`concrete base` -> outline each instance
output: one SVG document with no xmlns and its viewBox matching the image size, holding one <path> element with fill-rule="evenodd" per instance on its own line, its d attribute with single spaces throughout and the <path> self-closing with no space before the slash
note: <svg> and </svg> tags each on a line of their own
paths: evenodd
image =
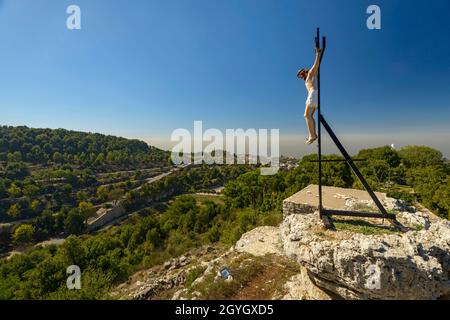
<svg viewBox="0 0 450 320">
<path fill-rule="evenodd" d="M 323 205 L 325 209 L 344 210 L 349 210 L 349 202 L 352 201 L 367 203 L 369 206 L 373 204 L 372 200 L 369 195 L 365 190 L 359 190 L 334 187 L 324 186 L 322 187 Z M 318 185 L 309 185 L 309 186 L 283 201 L 283 211 L 284 215 L 297 214 L 307 214 L 318 210 L 319 195 L 318 190 Z M 386 194 L 377 192 L 375 193 L 382 203 L 386 198 Z"/>
</svg>

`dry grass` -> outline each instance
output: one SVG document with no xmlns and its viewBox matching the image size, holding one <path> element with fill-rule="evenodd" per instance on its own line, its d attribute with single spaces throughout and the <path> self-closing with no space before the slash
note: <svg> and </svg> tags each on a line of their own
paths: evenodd
<svg viewBox="0 0 450 320">
<path fill-rule="evenodd" d="M 336 227 L 336 231 L 346 231 L 354 233 L 359 233 L 365 235 L 374 235 L 393 234 L 398 232 L 393 226 L 381 224 L 376 224 L 367 220 L 361 219 L 340 219 L 338 220 L 334 220 L 334 226 Z"/>
<path fill-rule="evenodd" d="M 283 286 L 290 277 L 300 272 L 299 266 L 285 258 L 269 256 L 263 257 L 256 257 L 244 254 L 240 256 L 228 265 L 234 279 L 228 282 L 222 279 L 214 280 L 216 273 L 207 274 L 204 280 L 198 285 L 188 288 L 190 293 L 196 291 L 201 293 L 201 298 L 209 300 L 268 300 L 283 291 Z"/>
</svg>

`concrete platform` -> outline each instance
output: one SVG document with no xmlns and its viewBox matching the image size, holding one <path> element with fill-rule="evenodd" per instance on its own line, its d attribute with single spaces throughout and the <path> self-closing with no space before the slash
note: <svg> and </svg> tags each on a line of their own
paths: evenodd
<svg viewBox="0 0 450 320">
<path fill-rule="evenodd" d="M 323 186 L 322 188 L 323 202 L 324 209 L 348 210 L 356 203 L 361 203 L 366 204 L 369 206 L 374 206 L 373 202 L 368 193 L 364 190 L 348 189 L 335 187 Z M 283 212 L 285 215 L 302 213 L 304 214 L 311 213 L 318 210 L 318 204 L 319 198 L 317 185 L 309 185 L 309 186 L 283 201 Z M 387 194 L 376 192 L 377 196 L 384 205 L 385 203 Z"/>
</svg>

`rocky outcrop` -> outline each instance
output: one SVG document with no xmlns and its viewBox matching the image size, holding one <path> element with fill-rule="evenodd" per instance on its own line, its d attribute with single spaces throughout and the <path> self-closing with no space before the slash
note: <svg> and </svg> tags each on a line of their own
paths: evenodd
<svg viewBox="0 0 450 320">
<path fill-rule="evenodd" d="M 184 255 L 168 260 L 164 264 L 158 265 L 147 270 L 143 270 L 135 274 L 126 282 L 118 286 L 111 294 L 122 299 L 140 300 L 157 299 L 162 295 L 165 300 L 173 295 L 175 299 L 184 299 L 185 292 L 184 287 L 187 278 L 190 274 L 192 270 L 200 267 L 204 270 L 202 274 L 216 273 L 220 268 L 224 260 L 234 255 L 234 248 L 228 248 L 220 246 L 206 246 L 197 248 L 185 253 Z M 199 283 L 203 280 L 203 276 L 199 276 L 194 282 Z M 169 293 L 176 289 L 175 294 Z M 170 296 L 165 295 L 168 291 Z M 192 294 L 192 298 L 196 295 Z"/>
<path fill-rule="evenodd" d="M 382 194 L 378 195 L 387 209 L 396 213 L 399 221 L 411 229 L 405 233 L 397 232 L 387 221 L 358 218 L 336 218 L 336 230 L 326 230 L 314 207 L 315 196 L 314 187 L 309 188 L 285 200 L 283 204 L 283 223 L 278 227 L 260 227 L 245 233 L 233 248 L 217 245 L 194 249 L 182 256 L 137 274 L 118 288 L 118 295 L 128 299 L 195 299 L 210 298 L 208 288 L 220 288 L 221 282 L 243 283 L 233 297 L 257 299 L 319 300 L 338 299 L 442 299 L 450 297 L 450 222 L 439 218 L 420 206 L 416 208 Z M 325 188 L 327 203 L 337 209 L 363 209 L 373 205 L 370 199 L 363 198 L 360 190 L 347 190 L 340 188 Z M 250 279 L 242 280 L 248 271 L 247 265 L 261 270 Z M 224 281 L 220 271 L 227 266 L 231 271 L 231 277 Z M 262 289 L 264 284 L 272 281 L 278 285 L 265 287 L 268 291 Z"/>
<path fill-rule="evenodd" d="M 276 256 L 284 256 L 284 252 L 282 247 L 280 235 L 280 229 L 277 227 L 270 227 L 266 226 L 257 228 L 246 233 L 241 238 L 236 244 L 236 251 L 250 254 L 256 256 L 264 256 L 272 254 Z M 319 288 L 314 284 L 307 269 L 303 267 L 300 267 L 301 272 L 293 276 L 282 286 L 285 292 L 283 296 L 279 297 L 284 300 L 329 300 L 333 298 L 330 295 Z"/>
<path fill-rule="evenodd" d="M 284 220 L 280 227 L 280 235 L 285 254 L 306 268 L 310 277 L 316 285 L 346 299 L 436 299 L 450 294 L 450 222 L 440 219 L 431 223 L 424 213 L 413 213 L 409 212 L 401 213 L 416 223 L 424 225 L 422 231 L 412 231 L 405 233 L 398 233 L 374 235 L 367 235 L 356 233 L 320 230 L 322 223 L 319 217 L 318 213 L 294 214 L 287 212 Z"/>
<path fill-rule="evenodd" d="M 186 271 L 182 270 L 173 274 L 156 280 L 149 283 L 142 284 L 136 293 L 130 296 L 131 299 L 136 300 L 144 300 L 149 298 L 157 294 L 162 291 L 171 289 L 184 283 L 186 278 Z"/>
<path fill-rule="evenodd" d="M 169 260 L 163 265 L 159 276 L 152 278 L 148 281 L 144 282 L 138 281 L 136 282 L 134 291 L 130 294 L 128 294 L 128 298 L 135 300 L 144 300 L 154 296 L 165 290 L 169 290 L 185 283 L 187 275 L 190 269 L 184 267 L 188 266 L 190 262 L 190 258 L 183 255 L 176 259 Z"/>
<path fill-rule="evenodd" d="M 306 268 L 302 267 L 300 273 L 292 277 L 289 281 L 285 283 L 284 287 L 287 292 L 285 296 L 281 299 L 286 300 L 331 300 L 337 298 L 331 294 L 326 292 L 317 286 L 313 281 Z"/>
<path fill-rule="evenodd" d="M 356 228 L 352 229 L 325 230 L 318 214 L 310 206 L 288 201 L 284 202 L 284 219 L 280 227 L 261 227 L 244 234 L 235 246 L 236 251 L 257 256 L 273 255 L 278 256 L 287 256 L 301 265 L 301 272 L 291 277 L 283 286 L 286 292 L 283 298 L 292 300 L 305 299 L 321 300 L 338 299 L 436 299 L 450 295 L 450 222 L 439 218 L 428 212 L 422 212 L 395 199 L 384 197 L 383 202 L 388 209 L 396 212 L 400 222 L 410 227 L 411 231 L 404 233 L 395 231 L 387 221 L 376 221 L 368 219 L 351 220 L 349 225 Z M 363 205 L 371 206 L 370 201 L 342 195 L 346 206 L 356 207 Z"/>
<path fill-rule="evenodd" d="M 237 251 L 241 252 L 245 252 L 251 254 L 255 256 L 263 256 L 267 254 L 274 254 L 283 255 L 283 252 L 280 240 L 279 233 L 279 228 L 275 227 L 270 227 L 266 226 L 257 228 L 243 235 L 240 240 L 236 243 L 235 247 Z"/>
</svg>

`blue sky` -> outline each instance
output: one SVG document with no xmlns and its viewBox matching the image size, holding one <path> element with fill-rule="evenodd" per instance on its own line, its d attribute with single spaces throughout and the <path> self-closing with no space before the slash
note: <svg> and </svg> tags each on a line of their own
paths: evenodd
<svg viewBox="0 0 450 320">
<path fill-rule="evenodd" d="M 143 139 L 161 147 L 167 147 L 171 132 L 177 128 L 192 128 L 194 120 L 203 120 L 205 128 L 279 128 L 282 136 L 282 152 L 290 154 L 314 152 L 315 148 L 302 146 L 306 132 L 303 115 L 306 92 L 303 83 L 296 78 L 297 68 L 310 66 L 314 60 L 313 41 L 315 29 L 319 25 L 328 39 L 328 46 L 322 69 L 322 92 L 323 114 L 351 148 L 394 143 L 399 146 L 409 144 L 427 144 L 439 148 L 450 156 L 450 42 L 449 1 L 363 0 L 334 1 L 266 0 L 0 0 L 0 124 L 71 129 L 112 134 Z M 66 8 L 71 4 L 80 5 L 82 13 L 82 30 L 71 31 L 66 28 Z M 380 5 L 382 12 L 382 30 L 367 30 L 366 25 L 366 8 L 371 4 Z"/>
</svg>

